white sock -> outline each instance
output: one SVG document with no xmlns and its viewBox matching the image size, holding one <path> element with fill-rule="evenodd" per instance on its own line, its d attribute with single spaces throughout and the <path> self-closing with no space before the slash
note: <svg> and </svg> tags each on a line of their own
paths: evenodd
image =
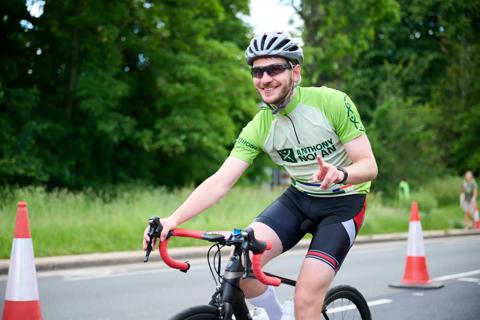
<svg viewBox="0 0 480 320">
<path fill-rule="evenodd" d="M 272 286 L 268 286 L 266 291 L 260 295 L 256 297 L 247 299 L 248 302 L 257 307 L 263 308 L 266 312 L 271 320 L 276 320 L 282 318 L 282 308 L 280 303 L 277 297 L 274 289 Z"/>
</svg>

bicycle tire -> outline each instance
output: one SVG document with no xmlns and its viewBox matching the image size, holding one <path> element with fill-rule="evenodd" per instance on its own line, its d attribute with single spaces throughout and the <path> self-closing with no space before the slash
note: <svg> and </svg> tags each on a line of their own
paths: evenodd
<svg viewBox="0 0 480 320">
<path fill-rule="evenodd" d="M 169 320 L 216 320 L 220 318 L 218 308 L 212 305 L 200 305 L 198 306 L 191 307 L 179 313 Z"/>
<path fill-rule="evenodd" d="M 364 297 L 358 290 L 351 286 L 341 285 L 333 288 L 328 291 L 325 301 L 325 309 L 323 313 L 326 320 L 345 319 L 350 319 L 371 320 L 371 313 L 367 303 Z"/>
</svg>

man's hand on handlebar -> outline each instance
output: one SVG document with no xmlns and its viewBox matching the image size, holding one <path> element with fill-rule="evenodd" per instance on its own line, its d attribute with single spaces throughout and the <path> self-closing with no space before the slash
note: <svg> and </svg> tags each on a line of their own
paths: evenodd
<svg viewBox="0 0 480 320">
<path fill-rule="evenodd" d="M 177 225 L 177 223 L 174 218 L 169 217 L 167 218 L 161 219 L 160 222 L 163 228 L 160 237 L 160 241 L 164 241 L 167 237 L 170 230 L 174 229 Z M 147 246 L 150 239 L 149 233 L 150 229 L 150 225 L 147 225 L 147 226 L 144 231 L 143 248 L 143 250 L 147 250 Z M 154 247 L 156 243 L 156 236 L 152 241 L 152 247 Z"/>
</svg>

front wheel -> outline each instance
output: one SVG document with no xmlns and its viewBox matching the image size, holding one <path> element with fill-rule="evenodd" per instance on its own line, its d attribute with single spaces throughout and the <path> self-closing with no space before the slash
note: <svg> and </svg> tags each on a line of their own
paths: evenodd
<svg viewBox="0 0 480 320">
<path fill-rule="evenodd" d="M 219 314 L 218 308 L 214 306 L 210 305 L 201 305 L 199 306 L 191 307 L 181 312 L 170 319 L 171 320 L 215 320 L 220 319 Z"/>
<path fill-rule="evenodd" d="M 323 313 L 326 320 L 343 319 L 350 319 L 371 320 L 371 313 L 366 301 L 362 294 L 356 289 L 350 286 L 337 286 L 328 291 L 325 301 L 325 307 Z"/>
</svg>

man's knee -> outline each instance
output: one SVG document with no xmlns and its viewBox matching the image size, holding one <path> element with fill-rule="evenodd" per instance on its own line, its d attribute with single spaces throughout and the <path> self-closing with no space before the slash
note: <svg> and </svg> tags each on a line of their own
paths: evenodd
<svg viewBox="0 0 480 320">
<path fill-rule="evenodd" d="M 320 281 L 317 279 L 315 285 L 307 285 L 297 284 L 295 291 L 295 295 L 294 299 L 295 301 L 295 305 L 306 307 L 310 305 L 323 305 L 323 301 L 331 283 L 331 281 L 327 279 Z"/>
<path fill-rule="evenodd" d="M 295 305 L 295 309 L 298 315 L 303 315 L 307 316 L 306 319 L 313 313 L 319 314 L 321 312 L 326 294 L 334 278 L 335 274 L 334 270 L 327 264 L 321 261 L 307 258 L 304 263 L 295 288 L 295 295 L 294 299 Z M 300 316 L 300 320 L 305 318 Z"/>
</svg>

